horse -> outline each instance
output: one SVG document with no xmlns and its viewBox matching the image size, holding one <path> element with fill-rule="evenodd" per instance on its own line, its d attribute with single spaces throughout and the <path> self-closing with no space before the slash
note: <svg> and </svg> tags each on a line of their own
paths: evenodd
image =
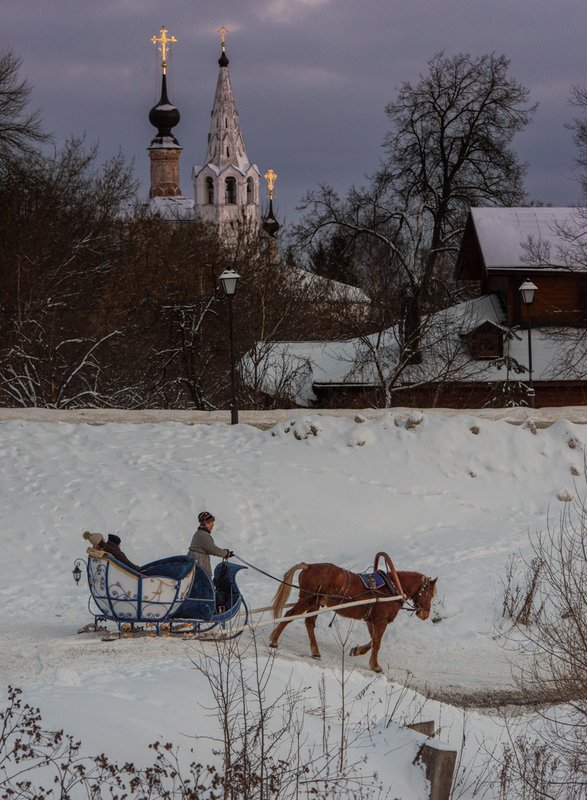
<svg viewBox="0 0 587 800">
<path fill-rule="evenodd" d="M 432 600 L 436 593 L 437 578 L 433 579 L 419 572 L 407 571 L 396 572 L 389 556 L 384 553 L 378 553 L 375 558 L 374 568 L 376 572 L 380 556 L 384 558 L 388 570 L 384 574 L 388 580 L 379 588 L 366 588 L 360 576 L 330 563 L 300 563 L 293 566 L 284 574 L 282 582 L 273 599 L 272 608 L 274 620 L 280 617 L 291 592 L 293 576 L 297 570 L 301 570 L 298 580 L 299 596 L 293 607 L 287 612 L 286 617 L 316 611 L 322 606 L 330 607 L 373 597 L 373 603 L 341 609 L 334 612 L 344 617 L 365 621 L 371 638 L 368 644 L 352 647 L 350 656 L 364 655 L 371 650 L 369 668 L 375 672 L 383 672 L 377 660 L 382 639 L 388 624 L 394 621 L 405 601 L 411 601 L 417 617 L 425 621 L 429 617 Z M 321 658 L 315 635 L 316 615 L 304 619 L 313 658 Z M 275 627 L 270 638 L 270 647 L 277 648 L 280 635 L 291 620 L 284 620 Z M 381 603 L 376 600 L 401 594 L 397 601 Z"/>
</svg>

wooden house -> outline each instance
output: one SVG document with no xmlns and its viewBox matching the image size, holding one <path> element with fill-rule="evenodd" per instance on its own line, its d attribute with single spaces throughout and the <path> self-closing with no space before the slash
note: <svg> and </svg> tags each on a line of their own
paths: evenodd
<svg viewBox="0 0 587 800">
<path fill-rule="evenodd" d="M 491 405 L 526 404 L 541 407 L 587 404 L 587 343 L 581 340 L 583 331 L 587 338 L 587 209 L 565 208 L 471 208 L 455 266 L 457 282 L 470 288 L 471 299 L 422 319 L 420 362 L 401 365 L 400 334 L 394 327 L 366 338 L 334 342 L 276 342 L 267 365 L 267 393 L 277 384 L 276 371 L 288 368 L 297 374 L 291 398 L 296 404 L 323 407 L 363 407 L 384 405 L 430 407 L 478 408 Z M 520 286 L 528 280 L 537 286 L 531 306 L 523 304 Z M 382 377 L 395 375 L 391 392 L 385 393 Z"/>
<path fill-rule="evenodd" d="M 578 346 L 574 359 L 568 359 L 568 352 L 587 324 L 587 209 L 540 207 L 506 208 L 487 207 L 470 209 L 455 269 L 456 280 L 475 285 L 479 295 L 496 294 L 504 313 L 503 328 L 511 330 L 518 326 L 526 343 L 529 324 L 539 359 L 541 354 L 540 341 L 558 342 L 559 369 L 556 368 L 556 351 L 548 369 L 537 369 L 533 383 L 536 394 L 536 404 L 540 406 L 576 405 L 587 402 L 587 364 L 583 367 Z M 537 287 L 531 307 L 523 304 L 520 287 L 528 279 Z M 495 329 L 493 333 L 495 358 L 500 344 L 503 350 L 503 332 Z M 482 358 L 477 352 L 473 357 Z"/>
<path fill-rule="evenodd" d="M 587 263 L 581 264 L 578 258 L 582 233 L 587 246 L 587 209 L 538 207 L 520 208 L 491 208 L 472 208 L 469 214 L 456 264 L 456 279 L 461 282 L 478 282 L 479 294 L 497 293 L 506 313 L 506 323 L 509 327 L 527 324 L 527 309 L 523 307 L 519 287 L 525 279 L 531 280 L 538 288 L 531 308 L 532 326 L 563 326 L 582 327 L 587 325 Z"/>
</svg>

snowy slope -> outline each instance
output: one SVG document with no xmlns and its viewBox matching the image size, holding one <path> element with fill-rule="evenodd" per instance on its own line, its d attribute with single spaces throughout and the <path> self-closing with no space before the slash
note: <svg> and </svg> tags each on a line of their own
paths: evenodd
<svg viewBox="0 0 587 800">
<path fill-rule="evenodd" d="M 437 625 L 402 613 L 385 636 L 380 660 L 386 675 L 375 677 L 366 671 L 367 656 L 350 661 L 352 692 L 369 698 L 374 710 L 369 750 L 403 800 L 425 797 L 425 784 L 385 756 L 403 734 L 385 726 L 392 706 L 398 722 L 435 718 L 444 740 L 460 745 L 460 713 L 431 700 L 424 705 L 414 690 L 403 695 L 393 682 L 407 680 L 411 689 L 446 697 L 512 689 L 511 664 L 524 661 L 524 653 L 503 649 L 500 631 L 501 583 L 510 554 L 529 551 L 529 537 L 545 528 L 547 515 L 556 520 L 566 498 L 581 492 L 587 427 L 561 418 L 544 428 L 463 414 L 449 415 L 391 410 L 370 419 L 355 416 L 295 415 L 264 431 L 249 425 L 185 425 L 173 422 L 98 425 L 14 420 L 0 423 L 0 445 L 2 557 L 0 571 L 2 686 L 21 685 L 28 700 L 39 705 L 47 721 L 80 736 L 91 753 L 109 748 L 120 757 L 141 759 L 144 745 L 160 737 L 172 739 L 189 751 L 209 706 L 209 691 L 191 662 L 212 646 L 167 639 L 106 642 L 75 632 L 89 620 L 86 586 L 76 587 L 70 575 L 74 558 L 84 554 L 83 529 L 119 533 L 128 556 L 139 563 L 186 551 L 198 511 L 209 508 L 217 517 L 215 541 L 275 577 L 299 561 L 330 561 L 358 572 L 368 568 L 378 550 L 389 552 L 398 569 L 413 569 L 438 577 Z M 283 686 L 291 675 L 316 703 L 319 680 L 326 675 L 334 709 L 340 668 L 340 640 L 325 614 L 316 626 L 323 657 L 321 664 L 311 661 L 303 624 L 294 622 L 282 636 L 274 668 L 275 686 Z M 267 606 L 278 584 L 250 568 L 239 582 L 250 607 Z M 469 720 L 483 736 L 497 736 L 494 720 L 474 713 Z M 362 624 L 350 631 L 351 644 L 367 641 Z M 265 659 L 268 627 L 256 633 Z M 211 745 L 197 741 L 199 759 L 211 754 Z M 249 635 L 239 641 L 246 659 L 251 659 Z M 417 748 L 413 734 L 401 747 Z"/>
</svg>

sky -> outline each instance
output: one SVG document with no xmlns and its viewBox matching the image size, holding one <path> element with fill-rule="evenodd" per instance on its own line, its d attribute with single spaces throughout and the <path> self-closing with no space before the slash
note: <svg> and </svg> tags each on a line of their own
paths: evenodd
<svg viewBox="0 0 587 800">
<path fill-rule="evenodd" d="M 363 0 L 172 0 L 99 0 L 2 0 L 0 7 L 0 46 L 10 46 L 23 57 L 23 72 L 34 84 L 33 103 L 42 108 L 45 122 L 60 143 L 69 135 L 86 134 L 89 142 L 99 142 L 102 158 L 110 157 L 120 148 L 135 164 L 145 197 L 148 191 L 147 148 L 155 132 L 148 122 L 148 111 L 159 98 L 160 81 L 157 55 L 150 39 L 164 24 L 177 39 L 170 65 L 171 98 L 183 116 L 175 131 L 182 148 L 181 182 L 183 194 L 192 196 L 190 174 L 192 165 L 203 161 L 218 67 L 219 45 L 218 27 L 226 26 L 232 83 L 249 158 L 263 173 L 270 167 L 278 173 L 274 204 L 282 222 L 295 222 L 297 206 L 306 192 L 324 182 L 343 192 L 377 167 L 388 123 L 384 110 L 403 81 L 416 81 L 435 53 L 505 54 L 511 61 L 510 74 L 530 89 L 532 99 L 541 105 L 531 127 L 514 141 L 521 158 L 529 164 L 527 187 L 532 200 L 564 206 L 578 202 L 578 188 L 573 175 L 575 150 L 570 132 L 564 127 L 574 116 L 568 100 L 571 87 L 585 82 L 584 46 L 587 11 L 583 0 Z"/>
<path fill-rule="evenodd" d="M 172 638 L 102 641 L 102 634 L 79 632 L 91 620 L 85 578 L 76 587 L 71 574 L 74 559 L 85 555 L 84 529 L 120 535 L 126 555 L 138 564 L 186 552 L 199 510 L 207 509 L 216 515 L 215 542 L 250 564 L 239 575 L 239 586 L 250 609 L 268 606 L 282 574 L 299 561 L 329 561 L 356 572 L 368 571 L 378 550 L 388 552 L 398 570 L 415 570 L 439 579 L 430 620 L 422 621 L 403 611 L 385 634 L 380 654 L 382 676 L 368 671 L 368 655 L 344 660 L 349 728 L 370 721 L 358 734 L 351 755 L 367 756 L 366 774 L 378 771 L 392 798 L 423 800 L 428 796 L 421 772 L 411 764 L 422 739 L 397 726 L 433 719 L 442 746 L 458 750 L 466 739 L 457 795 L 464 800 L 480 799 L 474 778 L 482 775 L 483 757 L 508 740 L 500 714 L 446 703 L 515 691 L 514 674 L 533 654 L 527 642 L 511 637 L 501 611 L 509 563 L 515 582 L 523 583 L 525 569 L 519 557 L 531 558 L 531 543 L 550 524 L 555 529 L 562 509 L 572 514 L 572 499 L 583 499 L 587 427 L 572 420 L 574 409 L 550 411 L 552 425 L 509 424 L 501 410 L 479 414 L 391 409 L 377 413 L 293 414 L 263 430 L 252 425 L 144 423 L 145 414 L 124 413 L 127 424 L 107 422 L 104 413 L 90 411 L 53 415 L 69 422 L 34 422 L 34 411 L 1 412 L 0 507 L 2 554 L 0 561 L 0 705 L 8 685 L 22 687 L 26 701 L 40 708 L 46 727 L 61 727 L 83 742 L 83 751 L 147 764 L 147 745 L 156 739 L 177 743 L 182 760 L 214 761 L 213 741 L 193 737 L 219 734 L 206 678 L 194 667 L 216 657 L 215 645 Z M 279 696 L 287 684 L 303 689 L 306 712 L 301 729 L 308 744 L 321 741 L 320 686 L 324 687 L 333 740 L 339 736 L 343 652 L 367 640 L 363 623 L 330 625 L 330 614 L 319 617 L 316 632 L 323 660 L 311 660 L 304 625 L 298 620 L 285 629 L 276 652 L 266 646 L 271 625 L 254 630 L 260 669 L 271 668 L 267 697 Z M 255 674 L 252 630 L 236 641 L 247 674 Z M 525 733 L 538 722 L 528 710 L 517 709 L 510 734 Z M 263 623 L 268 618 L 256 612 L 251 620 Z M 483 798 L 495 800 L 496 787 Z M 585 409 L 575 418 L 585 423 Z"/>
</svg>

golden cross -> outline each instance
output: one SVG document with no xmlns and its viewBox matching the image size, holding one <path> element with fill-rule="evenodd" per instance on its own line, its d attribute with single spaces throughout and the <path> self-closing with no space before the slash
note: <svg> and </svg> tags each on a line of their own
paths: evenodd
<svg viewBox="0 0 587 800">
<path fill-rule="evenodd" d="M 225 50 L 225 36 L 229 31 L 229 29 L 224 26 L 221 26 L 216 32 L 220 33 L 221 39 L 221 45 L 222 51 L 224 54 Z"/>
<path fill-rule="evenodd" d="M 151 42 L 155 44 L 160 44 L 160 50 L 162 57 L 162 69 L 164 74 L 166 73 L 167 63 L 167 49 L 169 45 L 177 42 L 176 36 L 167 37 L 168 30 L 164 25 L 160 30 L 161 35 L 158 39 L 156 36 L 151 37 Z"/>
<path fill-rule="evenodd" d="M 273 191 L 278 175 L 271 168 L 264 174 L 264 178 L 268 184 L 269 194 L 269 198 L 272 199 Z"/>
</svg>

